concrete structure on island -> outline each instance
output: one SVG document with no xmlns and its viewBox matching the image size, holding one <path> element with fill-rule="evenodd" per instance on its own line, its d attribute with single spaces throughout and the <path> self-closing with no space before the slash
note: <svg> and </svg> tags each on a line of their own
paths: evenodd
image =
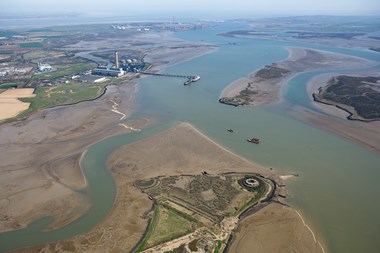
<svg viewBox="0 0 380 253">
<path fill-rule="evenodd" d="M 243 181 L 243 185 L 248 188 L 253 189 L 257 188 L 260 184 L 260 183 L 257 179 L 250 177 L 249 178 L 245 178 Z"/>
</svg>

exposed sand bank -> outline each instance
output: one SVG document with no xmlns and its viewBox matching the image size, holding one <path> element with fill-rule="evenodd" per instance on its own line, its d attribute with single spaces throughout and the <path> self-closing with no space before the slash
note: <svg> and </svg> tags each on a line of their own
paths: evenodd
<svg viewBox="0 0 380 253">
<path fill-rule="evenodd" d="M 233 242 L 232 243 L 228 252 L 233 253 L 248 253 L 271 252 L 281 253 L 296 252 L 319 253 L 323 253 L 325 252 L 322 246 L 315 237 L 314 233 L 310 229 L 298 212 L 288 207 L 276 203 L 272 203 L 256 213 L 244 219 L 240 223 Z"/>
<path fill-rule="evenodd" d="M 152 178 L 160 175 L 199 174 L 204 170 L 213 174 L 232 171 L 242 172 L 246 171 L 258 173 L 272 177 L 276 177 L 273 172 L 243 159 L 218 145 L 187 123 L 182 123 L 157 135 L 126 145 L 112 153 L 108 159 L 109 168 L 115 179 L 117 190 L 117 196 L 112 210 L 104 220 L 90 231 L 67 240 L 33 247 L 22 250 L 16 250 L 11 252 L 34 252 L 38 251 L 49 252 L 55 252 L 61 250 L 65 250 L 69 252 L 102 252 L 106 250 L 111 252 L 129 252 L 142 237 L 148 224 L 148 217 L 144 216 L 152 207 L 152 201 L 132 184 L 137 180 Z M 305 245 L 310 245 L 308 237 L 298 239 Z M 266 240 L 270 245 L 273 240 L 271 235 L 272 240 Z M 284 229 L 292 230 L 291 226 Z M 281 241 L 282 247 L 286 242 Z M 285 238 L 292 238 L 291 234 Z M 273 232 L 277 228 L 271 228 Z"/>
<path fill-rule="evenodd" d="M 190 44 L 186 43 L 175 46 L 165 46 L 155 47 L 147 50 L 147 54 L 144 60 L 148 62 L 153 63 L 152 66 L 151 71 L 159 71 L 166 67 L 167 67 L 186 61 L 211 53 L 217 49 L 217 46 L 205 43 L 201 44 Z M 181 74 L 195 75 L 197 73 L 178 73 Z"/>
<path fill-rule="evenodd" d="M 275 103 L 281 101 L 281 90 L 294 76 L 303 72 L 318 70 L 343 69 L 360 68 L 371 66 L 376 64 L 376 62 L 356 57 L 324 51 L 305 48 L 286 47 L 289 53 L 288 58 L 284 61 L 267 66 L 250 74 L 249 77 L 240 79 L 227 86 L 221 93 L 220 98 L 229 97 L 239 97 L 244 99 L 247 104 L 254 105 Z"/>
</svg>

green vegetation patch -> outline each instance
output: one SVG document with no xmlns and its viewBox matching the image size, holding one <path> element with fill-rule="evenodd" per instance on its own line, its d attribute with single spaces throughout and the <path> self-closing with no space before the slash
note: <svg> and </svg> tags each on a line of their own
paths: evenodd
<svg viewBox="0 0 380 253">
<path fill-rule="evenodd" d="M 43 46 L 43 44 L 39 42 L 29 42 L 25 43 L 20 43 L 19 46 L 21 48 L 42 48 Z"/>
<path fill-rule="evenodd" d="M 178 212 L 166 206 L 159 204 L 156 208 L 154 216 L 152 219 L 149 229 L 144 240 L 140 245 L 137 250 L 138 253 L 143 250 L 183 236 L 192 232 L 193 230 L 192 222 Z"/>
<path fill-rule="evenodd" d="M 217 244 L 214 250 L 214 253 L 219 253 L 222 246 L 222 241 L 218 240 L 217 243 Z"/>
<path fill-rule="evenodd" d="M 75 63 L 73 64 L 69 64 L 57 66 L 52 66 L 57 68 L 57 70 L 55 71 L 39 74 L 34 76 L 35 79 L 45 80 L 48 79 L 53 79 L 69 75 L 71 75 L 82 72 L 92 68 L 96 65 L 92 63 Z"/>
<path fill-rule="evenodd" d="M 254 193 L 254 197 L 237 211 L 234 215 L 238 216 L 243 213 L 248 209 L 256 204 L 266 193 L 269 189 L 269 187 L 267 183 L 266 183 L 262 180 L 256 177 L 255 179 L 259 181 L 260 184 L 258 188 L 254 189 L 252 192 Z M 241 184 L 241 182 L 238 183 Z M 242 187 L 244 187 L 243 185 Z"/>
<path fill-rule="evenodd" d="M 35 92 L 36 96 L 32 98 L 24 98 L 19 100 L 31 103 L 29 110 L 35 110 L 43 108 L 47 108 L 56 106 L 60 105 L 76 103 L 81 101 L 94 99 L 103 94 L 105 88 L 105 84 L 98 84 L 94 85 L 80 84 L 74 83 L 76 84 L 65 84 L 57 86 L 51 87 L 45 87 L 37 88 Z"/>
<path fill-rule="evenodd" d="M 16 83 L 5 83 L 0 85 L 0 89 L 4 89 L 17 88 L 18 84 Z"/>
<path fill-rule="evenodd" d="M 350 118 L 354 119 L 371 120 L 380 120 L 380 87 L 376 84 L 380 81 L 380 77 L 374 77 L 370 76 L 366 77 L 340 76 L 333 78 L 329 81 L 327 86 L 319 89 L 319 94 L 314 94 L 314 99 L 317 101 L 335 105 L 351 113 Z"/>
<path fill-rule="evenodd" d="M 196 239 L 198 240 L 193 240 L 193 241 L 189 243 L 189 248 L 192 252 L 196 252 L 198 251 L 197 242 L 200 240 Z"/>
</svg>

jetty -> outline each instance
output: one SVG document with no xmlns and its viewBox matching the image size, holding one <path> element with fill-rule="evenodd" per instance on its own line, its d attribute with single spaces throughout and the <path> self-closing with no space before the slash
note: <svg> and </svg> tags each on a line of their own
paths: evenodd
<svg viewBox="0 0 380 253">
<path fill-rule="evenodd" d="M 157 76 L 171 77 L 180 78 L 185 78 L 188 80 L 184 82 L 184 85 L 188 85 L 201 79 L 199 75 L 185 75 L 177 74 L 161 73 L 143 72 L 138 72 L 141 74 Z"/>
</svg>

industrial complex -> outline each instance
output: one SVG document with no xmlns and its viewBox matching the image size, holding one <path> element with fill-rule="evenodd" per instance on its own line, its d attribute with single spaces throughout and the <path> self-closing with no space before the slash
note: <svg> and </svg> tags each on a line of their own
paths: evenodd
<svg viewBox="0 0 380 253">
<path fill-rule="evenodd" d="M 145 64 L 143 63 L 138 63 L 135 61 L 128 59 L 129 60 L 124 60 L 122 61 L 122 65 L 120 66 L 119 60 L 119 56 L 117 51 L 115 51 L 115 61 L 114 66 L 111 67 L 107 66 L 97 66 L 92 72 L 93 75 L 110 76 L 114 77 L 118 77 L 122 76 L 127 72 L 140 72 L 143 68 L 144 70 Z"/>
</svg>

